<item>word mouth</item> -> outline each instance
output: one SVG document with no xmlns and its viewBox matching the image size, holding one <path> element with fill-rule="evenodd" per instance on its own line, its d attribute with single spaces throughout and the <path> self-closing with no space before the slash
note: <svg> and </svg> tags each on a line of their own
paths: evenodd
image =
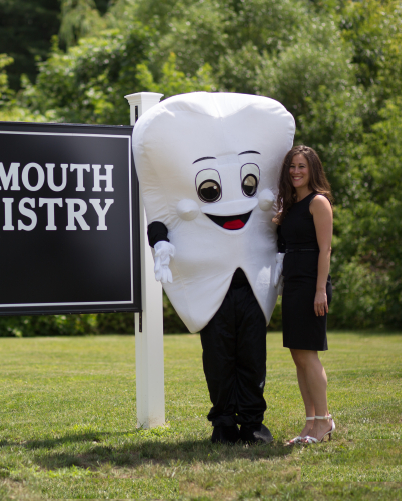
<svg viewBox="0 0 402 501">
<path fill-rule="evenodd" d="M 206 214 L 213 222 L 219 226 L 229 230 L 237 230 L 242 228 L 245 226 L 249 219 L 252 211 L 245 214 L 230 216 L 218 216 Z"/>
</svg>

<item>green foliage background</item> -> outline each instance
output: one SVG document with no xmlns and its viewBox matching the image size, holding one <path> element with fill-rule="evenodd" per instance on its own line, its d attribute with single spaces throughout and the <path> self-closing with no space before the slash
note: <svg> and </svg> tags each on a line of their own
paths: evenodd
<svg viewBox="0 0 402 501">
<path fill-rule="evenodd" d="M 310 145 L 320 153 L 335 195 L 333 255 L 331 272 L 335 289 L 329 320 L 330 326 L 339 328 L 396 327 L 402 326 L 402 253 L 400 244 L 402 229 L 402 169 L 400 160 L 402 152 L 402 99 L 399 95 L 402 84 L 402 6 L 397 0 L 214 0 L 117 0 L 108 2 L 91 0 L 62 0 L 55 15 L 55 2 L 27 2 L 29 6 L 43 4 L 43 20 L 52 13 L 54 21 L 40 40 L 41 60 L 37 57 L 35 75 L 29 64 L 12 65 L 29 46 L 32 55 L 40 54 L 31 41 L 33 34 L 19 25 L 25 45 L 18 50 L 5 37 L 0 37 L 0 120 L 44 121 L 105 124 L 128 124 L 129 114 L 124 94 L 141 91 L 161 92 L 166 96 L 199 90 L 240 92 L 264 95 L 279 100 L 294 114 L 297 124 L 296 142 Z M 132 332 L 132 314 L 0 319 L 0 335 L 22 335 L 39 333 Z M 168 333 L 185 330 L 165 297 L 165 322 Z M 15 16 L 0 25 L 0 34 L 12 32 Z M 277 305 L 271 324 L 273 328 L 280 329 L 280 313 Z M 5 12 L 13 2 L 0 0 L 0 13 Z M 19 2 L 14 2 L 14 15 L 20 15 L 22 8 Z M 14 80 L 17 70 L 21 73 L 19 90 Z M 6 67 L 14 84 L 10 88 Z"/>
</svg>

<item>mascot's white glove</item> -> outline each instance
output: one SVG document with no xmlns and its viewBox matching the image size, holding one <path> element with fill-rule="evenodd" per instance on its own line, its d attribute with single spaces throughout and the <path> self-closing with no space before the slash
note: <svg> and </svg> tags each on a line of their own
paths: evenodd
<svg viewBox="0 0 402 501">
<path fill-rule="evenodd" d="M 172 283 L 173 280 L 171 271 L 169 267 L 170 258 L 175 256 L 175 247 L 167 241 L 159 241 L 154 245 L 155 255 L 155 266 L 154 264 L 155 279 L 163 284 L 168 282 Z"/>
<path fill-rule="evenodd" d="M 276 263 L 274 279 L 274 286 L 277 287 L 279 286 L 279 294 L 281 294 L 283 286 L 283 279 L 282 275 L 283 265 L 283 261 L 285 254 L 286 253 L 277 253 L 276 256 Z"/>
</svg>

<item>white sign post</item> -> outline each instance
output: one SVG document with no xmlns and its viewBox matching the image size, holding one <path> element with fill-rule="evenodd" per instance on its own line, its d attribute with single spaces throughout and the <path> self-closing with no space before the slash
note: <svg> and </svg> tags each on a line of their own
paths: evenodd
<svg viewBox="0 0 402 501">
<path fill-rule="evenodd" d="M 147 222 L 141 195 L 140 198 L 140 237 L 141 273 L 142 313 L 135 313 L 136 378 L 137 427 L 149 428 L 165 425 L 164 372 L 163 333 L 163 312 L 162 289 L 161 284 L 154 279 L 154 263 L 147 236 Z M 142 92 L 124 96 L 130 104 L 130 121 L 133 126 L 137 119 L 147 110 L 159 102 L 163 94 L 147 92 Z"/>
</svg>

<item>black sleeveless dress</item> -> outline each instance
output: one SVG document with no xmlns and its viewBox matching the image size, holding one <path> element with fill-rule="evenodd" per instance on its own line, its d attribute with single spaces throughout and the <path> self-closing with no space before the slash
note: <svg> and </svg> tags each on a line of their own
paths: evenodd
<svg viewBox="0 0 402 501">
<path fill-rule="evenodd" d="M 284 285 L 282 299 L 283 347 L 319 351 L 328 350 L 326 333 L 327 313 L 323 316 L 316 316 L 314 310 L 314 303 L 317 279 L 319 250 L 313 218 L 309 210 L 310 203 L 317 194 L 312 193 L 300 201 L 294 204 L 286 215 L 281 225 L 278 229 L 280 252 L 285 251 L 283 266 Z M 332 297 L 332 289 L 330 276 L 328 276 L 326 287 L 328 306 Z"/>
</svg>

